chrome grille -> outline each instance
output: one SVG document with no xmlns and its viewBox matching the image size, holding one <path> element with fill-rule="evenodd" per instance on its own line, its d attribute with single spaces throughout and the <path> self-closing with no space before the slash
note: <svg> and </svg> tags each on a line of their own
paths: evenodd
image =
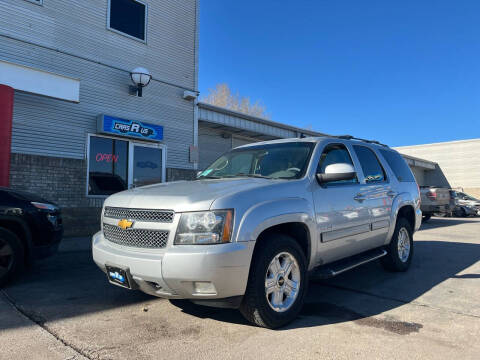
<svg viewBox="0 0 480 360">
<path fill-rule="evenodd" d="M 162 248 L 166 247 L 169 231 L 140 229 L 131 229 L 123 230 L 119 227 L 107 224 L 103 224 L 103 231 L 105 239 L 116 244 L 125 246 L 141 248 Z"/>
<path fill-rule="evenodd" d="M 174 212 L 170 210 L 141 209 L 120 208 L 114 207 L 105 207 L 104 215 L 105 217 L 121 219 L 127 219 L 139 221 L 154 222 L 169 223 L 173 222 Z"/>
</svg>

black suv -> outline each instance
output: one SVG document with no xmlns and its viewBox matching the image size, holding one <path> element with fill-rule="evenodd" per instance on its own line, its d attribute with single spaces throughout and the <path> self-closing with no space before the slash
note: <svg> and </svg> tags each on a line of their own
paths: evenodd
<svg viewBox="0 0 480 360">
<path fill-rule="evenodd" d="M 61 240 L 63 232 L 62 218 L 59 207 L 51 202 L 33 194 L 0 187 L 0 287 L 4 284 L 22 269 L 24 265 L 32 262 L 37 259 L 46 257 L 55 253 Z"/>
</svg>

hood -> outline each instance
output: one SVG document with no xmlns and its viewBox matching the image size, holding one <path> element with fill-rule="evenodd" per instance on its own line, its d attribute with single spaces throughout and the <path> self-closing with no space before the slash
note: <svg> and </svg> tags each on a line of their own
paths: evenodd
<svg viewBox="0 0 480 360">
<path fill-rule="evenodd" d="M 183 181 L 164 183 L 146 186 L 124 191 L 113 195 L 105 200 L 105 206 L 136 208 L 150 208 L 175 210 L 175 212 L 208 210 L 212 204 L 216 199 L 242 191 L 263 186 L 268 186 L 272 180 L 266 179 L 243 178 L 239 179 L 216 179 L 189 181 Z"/>
<path fill-rule="evenodd" d="M 18 190 L 14 190 L 9 188 L 0 187 L 0 190 L 8 192 L 10 195 L 20 200 L 28 202 L 38 202 L 51 204 L 57 206 L 56 204 L 51 201 L 45 199 L 35 194 L 23 191 Z"/>
</svg>

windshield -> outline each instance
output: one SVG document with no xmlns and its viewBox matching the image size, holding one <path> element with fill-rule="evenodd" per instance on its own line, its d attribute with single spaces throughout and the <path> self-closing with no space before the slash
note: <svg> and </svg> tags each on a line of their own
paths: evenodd
<svg viewBox="0 0 480 360">
<path fill-rule="evenodd" d="M 297 179 L 303 176 L 305 172 L 314 146 L 314 142 L 291 142 L 289 143 L 282 143 L 252 146 L 243 148 L 235 149 L 223 155 L 201 173 L 197 178 L 217 178 L 240 177 L 244 176 L 277 179 Z"/>
</svg>

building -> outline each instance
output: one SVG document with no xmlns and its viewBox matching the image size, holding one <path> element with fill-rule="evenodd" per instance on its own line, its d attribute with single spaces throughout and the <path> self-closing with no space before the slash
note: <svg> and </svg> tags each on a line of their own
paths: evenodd
<svg viewBox="0 0 480 360">
<path fill-rule="evenodd" d="M 438 168 L 435 172 L 425 172 L 425 180 L 426 184 L 431 185 L 443 186 L 462 189 L 465 192 L 480 199 L 480 139 L 471 139 L 465 140 L 435 143 L 429 144 L 410 146 L 397 147 L 396 150 L 408 157 L 414 157 L 426 159 L 437 164 Z"/>
<path fill-rule="evenodd" d="M 108 195 L 128 188 L 152 183 L 192 178 L 223 153 L 234 147 L 252 142 L 283 138 L 326 135 L 321 133 L 287 125 L 198 102 L 198 0 L 107 0 L 83 1 L 41 0 L 1 0 L 0 5 L 0 185 L 33 192 L 60 205 L 63 210 L 66 235 L 89 235 L 98 229 L 101 205 Z M 439 166 L 449 168 L 449 163 L 426 152 L 418 152 L 418 147 L 401 148 L 421 185 L 451 183 L 467 188 L 479 188 L 478 179 L 467 183 L 461 178 L 468 176 L 468 171 L 458 175 L 458 180 L 446 180 Z M 147 68 L 152 77 L 144 89 L 132 88 L 135 76 L 150 78 L 144 69 L 131 71 L 137 67 Z M 455 176 L 457 170 L 447 170 L 446 175 Z M 477 162 L 472 168 L 478 173 L 479 166 Z"/>
<path fill-rule="evenodd" d="M 196 167 L 197 128 L 195 98 L 198 90 L 198 0 L 106 0 L 84 1 L 44 0 L 1 0 L 0 5 L 0 180 L 0 185 L 33 192 L 58 203 L 63 209 L 67 235 L 89 233 L 98 228 L 99 210 L 106 195 L 128 187 L 194 176 Z M 131 88 L 130 70 L 138 67 L 147 68 L 153 77 L 140 98 Z"/>
</svg>

